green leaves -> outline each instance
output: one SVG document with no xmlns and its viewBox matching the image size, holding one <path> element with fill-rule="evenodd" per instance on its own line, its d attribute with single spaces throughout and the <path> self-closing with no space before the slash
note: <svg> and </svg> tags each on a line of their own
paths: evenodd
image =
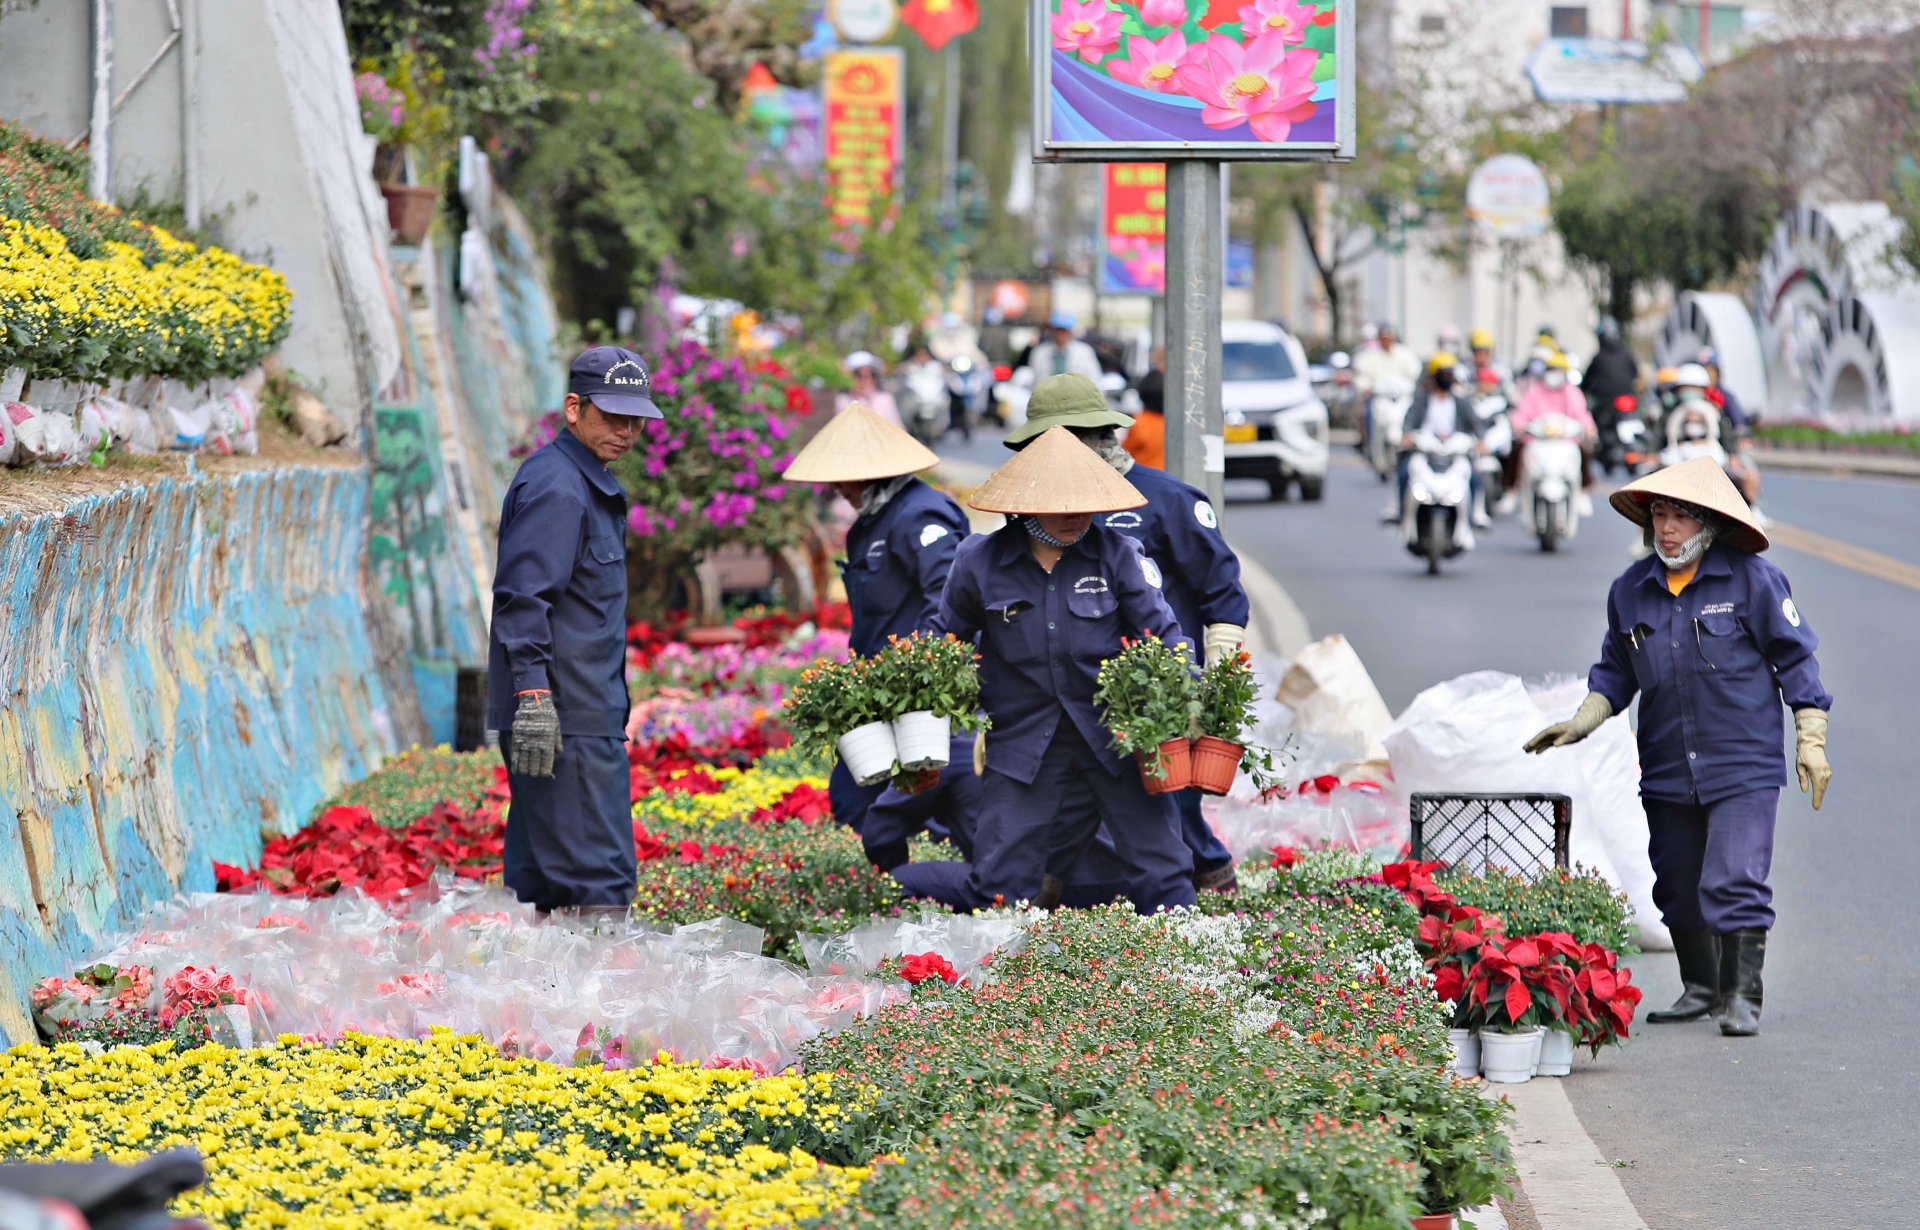
<svg viewBox="0 0 1920 1230">
<path fill-rule="evenodd" d="M 916 632 L 906 638 L 890 637 L 888 647 L 874 657 L 871 677 L 875 707 L 880 716 L 890 719 L 904 713 L 926 711 L 950 719 L 956 728 L 969 731 L 985 729 L 987 723 L 977 715 L 979 701 L 978 656 L 973 646 L 949 634 L 937 637 Z"/>
<path fill-rule="evenodd" d="M 1200 716 L 1199 691 L 1184 641 L 1177 650 L 1151 634 L 1137 641 L 1124 640 L 1121 653 L 1102 664 L 1093 701 L 1103 708 L 1103 722 L 1113 735 L 1113 748 L 1124 753 L 1157 755 L 1158 745 L 1170 739 L 1189 737 L 1196 732 Z"/>
</svg>

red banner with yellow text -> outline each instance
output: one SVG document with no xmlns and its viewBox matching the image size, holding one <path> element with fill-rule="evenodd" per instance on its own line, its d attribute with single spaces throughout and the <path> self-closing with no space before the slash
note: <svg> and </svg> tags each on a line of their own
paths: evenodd
<svg viewBox="0 0 1920 1230">
<path fill-rule="evenodd" d="M 829 210 L 836 224 L 852 227 L 868 224 L 876 201 L 891 194 L 903 152 L 904 51 L 890 46 L 831 51 L 825 58 L 822 131 L 826 166 L 829 174 Z"/>
</svg>

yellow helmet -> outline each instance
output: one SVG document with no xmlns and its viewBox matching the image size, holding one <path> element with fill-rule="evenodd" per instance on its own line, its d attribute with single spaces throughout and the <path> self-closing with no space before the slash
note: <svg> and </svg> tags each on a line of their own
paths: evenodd
<svg viewBox="0 0 1920 1230">
<path fill-rule="evenodd" d="M 1661 367 L 1656 371 L 1655 382 L 1656 387 L 1673 385 L 1677 383 L 1679 373 L 1677 367 Z"/>
<path fill-rule="evenodd" d="M 1489 331 L 1483 328 L 1475 328 L 1469 333 L 1468 343 L 1470 350 L 1493 350 L 1495 345 L 1493 337 Z"/>
<path fill-rule="evenodd" d="M 1551 370 L 1570 370 L 1570 362 L 1565 353 L 1557 350 L 1546 358 L 1546 367 Z"/>
<path fill-rule="evenodd" d="M 1450 352 L 1442 350 L 1436 353 L 1430 358 L 1426 366 L 1426 372 L 1430 375 L 1442 370 L 1458 367 L 1458 359 Z"/>
</svg>

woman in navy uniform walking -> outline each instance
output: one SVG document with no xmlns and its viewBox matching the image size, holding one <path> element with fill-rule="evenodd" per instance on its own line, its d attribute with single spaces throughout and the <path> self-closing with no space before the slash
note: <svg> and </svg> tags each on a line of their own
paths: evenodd
<svg viewBox="0 0 1920 1230">
<path fill-rule="evenodd" d="M 984 746 L 984 780 L 965 899 L 972 907 L 1039 899 L 1047 869 L 1055 854 L 1083 849 L 1104 822 L 1124 866 L 1126 880 L 1141 912 L 1193 903 L 1192 862 L 1169 797 L 1148 794 L 1135 762 L 1115 752 L 1093 702 L 1099 665 L 1120 651 L 1122 638 L 1155 633 L 1178 639 L 1178 623 L 1162 594 L 1163 576 L 1134 539 L 1096 523 L 1096 514 L 1144 506 L 1144 498 L 1065 428 L 1054 428 L 1002 466 L 970 499 L 971 507 L 1009 516 L 1002 529 L 964 542 L 955 559 L 935 628 L 978 643 L 981 659 L 981 705 L 992 721 Z"/>
<path fill-rule="evenodd" d="M 838 413 L 799 453 L 783 474 L 789 480 L 831 485 L 856 508 L 858 515 L 848 531 L 843 576 L 852 613 L 850 648 L 866 657 L 886 647 L 889 638 L 931 629 L 958 546 L 970 531 L 965 513 L 952 499 L 915 476 L 937 464 L 937 455 L 857 400 Z M 835 764 L 828 790 L 835 818 L 859 832 L 868 809 L 887 785 L 858 786 L 844 764 Z"/>
<path fill-rule="evenodd" d="M 1759 556 L 1770 543 L 1740 494 L 1712 458 L 1658 471 L 1612 494 L 1614 508 L 1643 528 L 1651 551 L 1614 582 L 1608 600 L 1608 630 L 1584 700 L 1572 719 L 1546 728 L 1525 746 L 1536 753 L 1579 741 L 1640 695 L 1638 740 L 1657 904 L 1673 937 L 1685 990 L 1669 1010 L 1648 1014 L 1650 1023 L 1692 1021 L 1714 1013 L 1727 1036 L 1759 1033 L 1765 941 L 1775 919 L 1768 883 L 1779 791 L 1786 783 L 1781 704 L 1795 714 L 1797 779 L 1819 809 L 1831 776 L 1825 749 L 1830 698 L 1820 682 L 1816 637 L 1795 603 L 1785 574 Z"/>
</svg>

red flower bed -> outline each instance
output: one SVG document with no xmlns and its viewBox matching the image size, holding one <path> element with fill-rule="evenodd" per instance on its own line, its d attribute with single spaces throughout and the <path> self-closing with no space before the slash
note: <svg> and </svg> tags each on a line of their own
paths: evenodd
<svg viewBox="0 0 1920 1230">
<path fill-rule="evenodd" d="M 785 642 L 803 624 L 811 622 L 817 629 L 846 631 L 851 629 L 851 606 L 846 602 L 822 603 L 810 612 L 798 613 L 781 610 L 767 611 L 757 615 L 736 617 L 731 625 L 744 634 L 743 647 L 748 649 L 777 647 Z M 671 643 L 684 640 L 692 619 L 688 611 L 670 611 L 663 622 L 637 621 L 629 625 L 627 633 L 631 662 L 642 670 L 648 669 L 657 654 Z"/>
</svg>

